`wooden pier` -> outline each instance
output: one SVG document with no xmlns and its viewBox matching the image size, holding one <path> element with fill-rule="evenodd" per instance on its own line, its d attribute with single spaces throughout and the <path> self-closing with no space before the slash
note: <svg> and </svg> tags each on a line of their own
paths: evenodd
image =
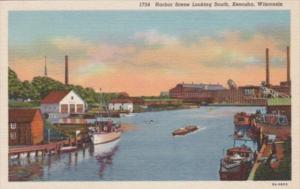
<svg viewBox="0 0 300 189">
<path fill-rule="evenodd" d="M 29 158 L 31 153 L 35 153 L 35 156 L 38 156 L 39 152 L 43 153 L 41 154 L 43 155 L 55 153 L 60 153 L 60 150 L 63 145 L 63 142 L 56 142 L 54 143 L 39 145 L 24 146 L 10 147 L 9 150 L 9 157 L 15 155 L 17 155 L 19 159 L 21 154 L 27 154 L 27 158 L 28 156 Z"/>
</svg>

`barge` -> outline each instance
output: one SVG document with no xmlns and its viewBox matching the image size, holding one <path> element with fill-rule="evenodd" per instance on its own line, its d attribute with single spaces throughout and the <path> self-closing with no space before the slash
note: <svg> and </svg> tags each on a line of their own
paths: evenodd
<svg viewBox="0 0 300 189">
<path fill-rule="evenodd" d="M 172 132 L 173 137 L 174 136 L 179 135 L 185 135 L 187 134 L 195 131 L 198 130 L 198 127 L 193 125 L 189 126 L 187 126 L 176 130 Z"/>
</svg>

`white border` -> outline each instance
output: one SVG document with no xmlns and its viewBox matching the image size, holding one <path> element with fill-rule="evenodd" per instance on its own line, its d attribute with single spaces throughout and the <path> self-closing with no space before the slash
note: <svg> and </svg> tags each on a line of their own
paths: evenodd
<svg viewBox="0 0 300 189">
<path fill-rule="evenodd" d="M 70 188 L 74 189 L 86 187 L 91 188 L 133 188 L 147 188 L 151 189 L 156 188 L 170 188 L 174 189 L 181 188 L 240 188 L 300 188 L 299 177 L 300 172 L 299 159 L 300 155 L 299 144 L 299 128 L 300 124 L 299 119 L 300 115 L 299 110 L 300 105 L 299 92 L 300 81 L 299 83 L 300 43 L 299 38 L 300 32 L 299 28 L 300 22 L 300 1 L 289 1 L 285 0 L 273 1 L 266 0 L 263 2 L 284 2 L 284 7 L 253 7 L 209 8 L 205 7 L 199 8 L 177 8 L 173 7 L 169 8 L 139 8 L 139 1 L 134 0 L 128 1 L 115 0 L 113 1 L 25 1 L 0 2 L 0 76 L 0 108 L 0 141 L 0 170 L 1 174 L 0 179 L 0 188 L 21 188 L 23 189 L 36 187 L 41 188 Z M 114 181 L 110 182 L 99 181 L 99 182 L 20 182 L 8 182 L 8 135 L 6 126 L 8 122 L 7 107 L 7 100 L 8 98 L 7 87 L 8 43 L 8 12 L 12 10 L 59 10 L 63 11 L 76 10 L 164 10 L 168 11 L 175 10 L 290 10 L 291 20 L 291 66 L 292 88 L 292 169 L 292 181 L 237 181 L 233 182 L 219 181 L 166 181 L 160 182 L 142 181 L 118 182 Z M 272 183 L 287 183 L 287 186 L 272 186 Z M 257 0 L 243 1 L 246 2 L 257 2 Z M 213 1 L 205 0 L 199 2 L 215 2 Z M 168 0 L 162 2 L 171 2 Z M 152 0 L 149 2 L 157 2 Z"/>
</svg>

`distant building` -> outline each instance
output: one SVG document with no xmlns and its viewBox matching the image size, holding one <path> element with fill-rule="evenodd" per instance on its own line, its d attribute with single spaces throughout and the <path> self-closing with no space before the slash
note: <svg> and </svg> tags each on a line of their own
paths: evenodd
<svg viewBox="0 0 300 189">
<path fill-rule="evenodd" d="M 70 91 L 53 91 L 48 94 L 41 102 L 41 110 L 43 114 L 47 114 L 49 117 L 49 119 L 57 119 L 68 116 L 68 115 L 73 114 L 79 114 L 84 113 L 86 108 L 86 104 L 84 100 L 77 94 L 72 90 Z"/>
<path fill-rule="evenodd" d="M 148 98 L 150 99 L 144 99 L 144 104 L 142 105 L 149 106 L 153 106 L 168 105 L 180 105 L 182 104 L 182 100 L 180 99 L 173 99 L 163 98 L 159 99 L 153 98 L 155 99 Z"/>
<path fill-rule="evenodd" d="M 241 104 L 264 105 L 266 104 L 266 99 L 263 99 L 261 90 L 259 86 L 250 86 L 233 87 L 229 89 L 224 88 L 221 84 L 182 84 L 178 84 L 175 88 L 170 89 L 170 97 L 184 100 L 186 102 L 197 102 L 218 103 Z"/>
<path fill-rule="evenodd" d="M 161 92 L 160 93 L 160 97 L 169 97 L 169 91 L 163 91 Z"/>
<path fill-rule="evenodd" d="M 110 111 L 131 112 L 133 112 L 133 102 L 129 99 L 114 99 L 109 103 L 108 107 Z"/>
<path fill-rule="evenodd" d="M 9 124 L 8 122 L 9 130 L 9 145 L 32 145 L 39 144 L 43 143 L 44 137 L 44 122 L 42 114 L 40 110 L 41 109 L 36 109 L 14 108 L 10 108 L 9 111 Z"/>
<path fill-rule="evenodd" d="M 144 101 L 142 97 L 129 97 L 130 101 L 132 101 L 134 105 L 143 105 L 144 103 Z"/>
<path fill-rule="evenodd" d="M 222 85 L 218 84 L 189 84 L 181 83 L 183 84 L 178 84 L 173 88 L 169 90 L 169 94 L 171 98 L 188 99 L 207 99 L 207 100 L 212 98 L 214 92 L 217 91 L 223 90 L 225 89 Z"/>
</svg>

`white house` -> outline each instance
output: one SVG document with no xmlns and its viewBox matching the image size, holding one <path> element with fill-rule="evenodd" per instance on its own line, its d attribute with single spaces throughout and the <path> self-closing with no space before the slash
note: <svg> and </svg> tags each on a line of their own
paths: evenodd
<svg viewBox="0 0 300 189">
<path fill-rule="evenodd" d="M 133 102 L 131 100 L 127 99 L 115 99 L 110 102 L 108 107 L 110 111 L 119 111 L 123 112 L 121 111 L 128 112 L 133 112 Z"/>
<path fill-rule="evenodd" d="M 50 120 L 51 119 L 57 119 L 65 117 L 73 113 L 77 114 L 84 113 L 86 108 L 86 104 L 84 100 L 77 94 L 72 90 L 70 91 L 53 91 L 48 94 L 45 98 L 41 100 L 41 110 L 43 114 L 48 114 Z"/>
</svg>

